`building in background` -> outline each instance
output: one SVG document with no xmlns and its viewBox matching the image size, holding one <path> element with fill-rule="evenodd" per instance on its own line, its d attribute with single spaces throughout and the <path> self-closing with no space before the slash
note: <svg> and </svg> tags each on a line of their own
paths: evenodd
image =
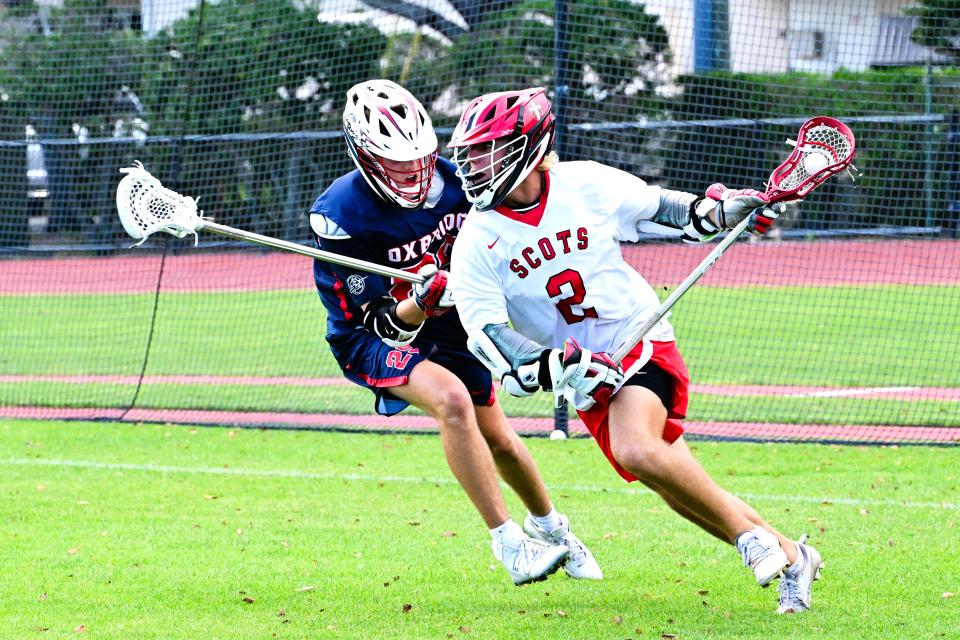
<svg viewBox="0 0 960 640">
<path fill-rule="evenodd" d="M 855 2 L 830 0 L 752 0 L 748 1 L 725 1 L 729 26 L 729 71 L 748 73 L 776 73 L 794 71 L 829 73 L 841 68 L 859 72 L 871 67 L 916 65 L 941 59 L 928 49 L 916 45 L 910 37 L 916 18 L 904 15 L 903 9 L 916 4 L 911 0 L 860 0 Z M 694 23 L 697 6 L 705 3 L 698 0 L 647 0 L 645 4 L 649 12 L 658 15 L 670 36 L 675 74 L 693 73 L 695 60 Z"/>
<path fill-rule="evenodd" d="M 910 37 L 916 19 L 904 15 L 903 8 L 916 4 L 911 0 L 860 0 L 856 1 L 814 0 L 643 0 L 647 12 L 658 16 L 669 34 L 673 55 L 672 71 L 674 76 L 694 72 L 697 45 L 694 36 L 697 11 L 713 11 L 727 18 L 727 68 L 734 72 L 767 73 L 802 71 L 829 73 L 841 68 L 857 71 L 872 67 L 915 65 L 940 60 L 932 51 L 914 44 Z M 416 28 L 416 23 L 403 15 L 397 6 L 402 4 L 423 9 L 462 26 L 467 24 L 447 0 L 410 0 L 394 3 L 394 11 L 383 8 L 389 5 L 381 2 L 364 3 L 359 0 L 303 0 L 297 4 L 313 8 L 326 21 L 366 21 L 387 33 L 408 32 Z M 107 0 L 106 4 L 114 9 L 118 21 L 153 35 L 186 16 L 200 0 Z M 35 4 L 43 14 L 44 8 L 62 5 L 63 0 L 35 0 Z M 25 4 L 20 0 L 0 0 L 0 8 Z"/>
</svg>

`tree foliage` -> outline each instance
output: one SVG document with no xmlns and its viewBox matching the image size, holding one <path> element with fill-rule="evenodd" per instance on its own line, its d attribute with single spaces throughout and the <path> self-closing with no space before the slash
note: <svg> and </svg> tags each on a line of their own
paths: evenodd
<svg viewBox="0 0 960 640">
<path fill-rule="evenodd" d="M 917 44 L 934 49 L 936 52 L 956 60 L 960 59 L 960 0 L 918 0 L 918 6 L 906 8 L 905 13 L 918 17 L 917 24 L 912 34 L 912 38 Z"/>
<path fill-rule="evenodd" d="M 103 0 L 66 0 L 62 6 L 52 10 L 45 29 L 12 30 L 5 35 L 0 73 L 0 86 L 7 97 L 0 105 L 0 121 L 5 137 L 22 137 L 24 125 L 31 123 L 41 128 L 41 134 L 50 137 L 69 137 L 75 123 L 88 128 L 91 135 L 105 134 L 112 129 L 117 110 L 128 108 L 120 103 L 122 87 L 137 88 L 142 80 L 143 41 L 138 32 L 116 28 L 117 21 L 113 9 Z"/>
<path fill-rule="evenodd" d="M 571 0 L 567 5 L 567 22 L 562 27 L 566 38 L 567 74 L 566 114 L 569 123 L 602 120 L 608 118 L 627 119 L 649 111 L 655 102 L 656 88 L 662 83 L 670 55 L 668 35 L 656 16 L 647 13 L 642 5 L 624 0 Z M 490 14 L 468 34 L 460 37 L 453 47 L 454 67 L 461 70 L 460 92 L 466 97 L 493 91 L 535 86 L 554 87 L 556 83 L 555 6 L 551 0 L 525 0 L 503 11 Z"/>
<path fill-rule="evenodd" d="M 387 39 L 377 30 L 369 25 L 333 24 L 318 21 L 315 13 L 298 9 L 290 0 L 226 0 L 197 9 L 175 24 L 170 33 L 160 35 L 150 43 L 154 51 L 145 100 L 167 117 L 160 119 L 171 123 L 189 109 L 191 133 L 214 134 L 258 131 L 290 131 L 328 127 L 338 121 L 344 93 L 359 78 L 375 76 Z"/>
</svg>

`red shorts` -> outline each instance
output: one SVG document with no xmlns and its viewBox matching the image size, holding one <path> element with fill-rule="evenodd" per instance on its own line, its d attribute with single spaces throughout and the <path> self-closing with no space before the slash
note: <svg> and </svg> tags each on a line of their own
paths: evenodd
<svg viewBox="0 0 960 640">
<path fill-rule="evenodd" d="M 674 382 L 672 390 L 672 401 L 667 408 L 667 418 L 662 436 L 665 441 L 672 444 L 684 433 L 681 421 L 685 416 L 688 404 L 688 396 L 689 374 L 675 342 L 652 342 L 653 354 L 650 361 L 663 370 Z M 637 481 L 636 477 L 620 465 L 614 458 L 611 452 L 608 419 L 609 403 L 598 403 L 586 411 L 578 411 L 579 416 L 615 470 L 628 482 Z M 641 342 L 622 361 L 623 370 L 629 371 L 630 367 L 641 355 L 643 346 Z"/>
</svg>

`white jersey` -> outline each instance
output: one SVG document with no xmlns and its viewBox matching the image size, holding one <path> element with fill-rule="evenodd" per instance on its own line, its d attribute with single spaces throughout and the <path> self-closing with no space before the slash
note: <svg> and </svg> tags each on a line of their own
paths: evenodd
<svg viewBox="0 0 960 640">
<path fill-rule="evenodd" d="M 613 352 L 659 308 L 660 301 L 650 284 L 622 259 L 620 241 L 636 241 L 643 230 L 669 234 L 675 231 L 650 222 L 659 209 L 661 190 L 632 175 L 595 162 L 566 162 L 556 164 L 546 176 L 546 190 L 537 209 L 514 215 L 504 209 L 469 213 L 454 245 L 451 267 L 451 284 L 462 323 L 469 334 L 487 325 L 510 322 L 515 330 L 545 346 L 557 348 L 570 336 L 590 350 Z M 673 328 L 663 319 L 647 336 L 654 341 L 673 341 Z"/>
</svg>

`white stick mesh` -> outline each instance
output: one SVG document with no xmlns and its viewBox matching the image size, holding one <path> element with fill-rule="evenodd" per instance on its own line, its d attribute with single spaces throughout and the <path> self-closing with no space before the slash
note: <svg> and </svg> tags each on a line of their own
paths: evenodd
<svg viewBox="0 0 960 640">
<path fill-rule="evenodd" d="M 134 166 L 120 170 L 125 176 L 117 187 L 117 206 L 120 219 L 125 230 L 131 237 L 141 240 L 140 244 L 155 232 L 163 231 L 180 238 L 192 233 L 196 236 L 196 232 L 202 225 L 202 220 L 198 212 L 195 200 L 166 188 L 141 165 L 138 161 Z"/>
<path fill-rule="evenodd" d="M 808 155 L 819 154 L 827 157 L 829 166 L 845 160 L 850 156 L 852 149 L 851 141 L 840 130 L 825 124 L 820 124 L 809 129 L 803 139 L 797 142 L 803 154 L 791 172 L 786 175 L 779 177 L 779 183 L 775 186 L 781 190 L 788 191 L 797 187 L 811 176 L 807 169 L 809 165 L 805 160 Z"/>
</svg>

